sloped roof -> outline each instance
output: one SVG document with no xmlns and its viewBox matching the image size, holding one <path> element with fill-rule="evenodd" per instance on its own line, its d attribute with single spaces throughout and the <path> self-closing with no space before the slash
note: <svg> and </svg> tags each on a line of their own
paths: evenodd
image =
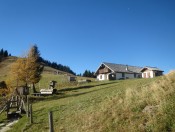
<svg viewBox="0 0 175 132">
<path fill-rule="evenodd" d="M 141 71 L 143 68 L 144 67 L 132 66 L 129 65 L 117 64 L 104 62 L 101 64 L 103 64 L 113 71 L 114 72 L 118 72 L 133 73 L 141 73 Z"/>
<path fill-rule="evenodd" d="M 163 73 L 163 71 L 156 67 L 145 66 L 145 67 L 141 69 L 141 72 L 146 69 L 148 69 L 154 71 L 162 71 Z"/>
</svg>

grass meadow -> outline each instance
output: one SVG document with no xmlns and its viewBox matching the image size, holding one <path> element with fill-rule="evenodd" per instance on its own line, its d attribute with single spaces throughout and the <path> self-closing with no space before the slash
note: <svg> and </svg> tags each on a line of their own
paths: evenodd
<svg viewBox="0 0 175 132">
<path fill-rule="evenodd" d="M 25 115 L 20 119 L 18 123 L 14 125 L 10 132 L 21 131 L 31 132 L 33 131 L 44 132 L 49 130 L 48 119 L 48 112 L 53 111 L 54 130 L 57 132 L 109 132 L 117 131 L 122 132 L 134 131 L 132 132 L 141 131 L 175 131 L 175 122 L 174 120 L 175 114 L 174 110 L 175 106 L 175 73 L 173 72 L 165 76 L 152 79 L 141 79 L 121 80 L 113 81 L 93 82 L 76 86 L 63 87 L 58 89 L 59 94 L 51 96 L 43 97 L 31 97 L 31 101 L 33 104 L 33 117 L 34 123 L 31 125 L 28 124 L 28 120 Z"/>
</svg>

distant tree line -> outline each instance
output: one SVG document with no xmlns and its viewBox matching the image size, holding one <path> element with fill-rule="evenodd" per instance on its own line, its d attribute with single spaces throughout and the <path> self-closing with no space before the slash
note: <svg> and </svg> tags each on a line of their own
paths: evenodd
<svg viewBox="0 0 175 132">
<path fill-rule="evenodd" d="M 76 75 L 76 73 L 71 70 L 70 67 L 62 65 L 63 64 L 59 64 L 55 62 L 51 62 L 42 58 L 41 56 L 39 59 L 40 62 L 45 64 L 45 65 L 53 68 L 58 70 L 70 73 L 74 75 Z"/>
<path fill-rule="evenodd" d="M 77 76 L 90 77 L 95 78 L 96 76 L 95 77 L 94 72 L 92 72 L 89 70 L 85 70 L 85 71 L 82 75 L 80 74 Z"/>
<path fill-rule="evenodd" d="M 3 47 L 0 51 L 0 61 L 4 58 L 10 56 L 12 55 L 10 54 L 9 54 L 7 50 L 4 50 Z"/>
</svg>

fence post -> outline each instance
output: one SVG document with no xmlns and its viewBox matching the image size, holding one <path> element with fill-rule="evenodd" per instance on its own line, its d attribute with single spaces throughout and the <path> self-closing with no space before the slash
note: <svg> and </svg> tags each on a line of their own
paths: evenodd
<svg viewBox="0 0 175 132">
<path fill-rule="evenodd" d="M 32 111 L 32 104 L 30 104 L 30 124 L 34 123 L 33 122 L 33 118 Z"/>
<path fill-rule="evenodd" d="M 29 117 L 29 96 L 27 94 L 27 117 Z"/>
<path fill-rule="evenodd" d="M 53 123 L 53 118 L 52 111 L 49 111 L 49 132 L 54 132 Z"/>
<path fill-rule="evenodd" d="M 15 99 L 16 103 L 17 111 L 19 110 L 19 98 L 20 97 L 16 96 L 16 101 Z"/>
<path fill-rule="evenodd" d="M 10 101 L 7 101 L 6 105 L 7 103 L 7 111 L 6 109 L 7 114 L 7 118 L 9 118 L 9 113 L 10 105 Z"/>
</svg>

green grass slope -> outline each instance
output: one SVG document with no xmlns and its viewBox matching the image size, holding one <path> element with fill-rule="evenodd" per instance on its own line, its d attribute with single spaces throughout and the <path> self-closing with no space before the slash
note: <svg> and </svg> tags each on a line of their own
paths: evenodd
<svg viewBox="0 0 175 132">
<path fill-rule="evenodd" d="M 0 81 L 2 81 L 6 79 L 7 75 L 10 70 L 11 65 L 17 60 L 17 57 L 10 56 L 5 58 L 4 59 L 1 63 L 0 61 Z"/>
<path fill-rule="evenodd" d="M 76 81 L 70 82 L 68 79 L 68 74 L 52 74 L 47 72 L 43 72 L 41 80 L 40 79 L 39 83 L 36 84 L 36 87 L 38 91 L 43 88 L 48 88 L 49 86 L 49 82 L 53 80 L 57 82 L 55 88 L 58 90 L 62 88 L 64 88 L 72 86 L 75 86 L 79 83 Z M 95 81 L 95 78 L 79 77 L 77 75 L 76 80 L 80 80 L 87 79 L 93 81 Z"/>
<path fill-rule="evenodd" d="M 41 86 L 46 87 L 48 87 L 49 81 L 54 80 L 59 81 L 57 82 L 61 82 L 63 79 L 63 82 L 67 81 L 67 75 L 72 76 L 74 75 L 71 74 L 63 71 L 57 70 L 48 66 L 45 66 L 43 71 L 42 76 L 44 79 L 42 80 L 41 78 Z M 1 63 L 0 61 L 0 81 L 5 81 L 10 71 L 11 66 L 17 59 L 17 57 L 10 56 L 5 58 L 4 59 Z M 42 82 L 45 81 L 44 83 Z M 46 79 L 47 78 L 49 79 Z"/>
<path fill-rule="evenodd" d="M 63 88 L 59 90 L 60 94 L 48 97 L 44 97 L 36 98 L 41 101 L 35 101 L 33 104 L 33 117 L 34 123 L 31 125 L 27 124 L 28 120 L 25 115 L 19 121 L 11 130 L 12 132 L 19 131 L 23 130 L 29 132 L 36 131 L 40 131 L 47 132 L 49 128 L 48 121 L 48 111 L 53 111 L 54 129 L 57 132 L 98 132 L 111 132 L 116 131 L 123 132 L 134 131 L 132 132 L 143 131 L 175 131 L 175 119 L 174 121 L 175 113 L 175 73 L 173 72 L 165 76 L 152 79 L 141 79 L 125 80 L 117 81 L 95 82 L 89 83 L 89 84 L 72 87 Z M 1 117 L 1 122 L 3 119 Z"/>
</svg>

